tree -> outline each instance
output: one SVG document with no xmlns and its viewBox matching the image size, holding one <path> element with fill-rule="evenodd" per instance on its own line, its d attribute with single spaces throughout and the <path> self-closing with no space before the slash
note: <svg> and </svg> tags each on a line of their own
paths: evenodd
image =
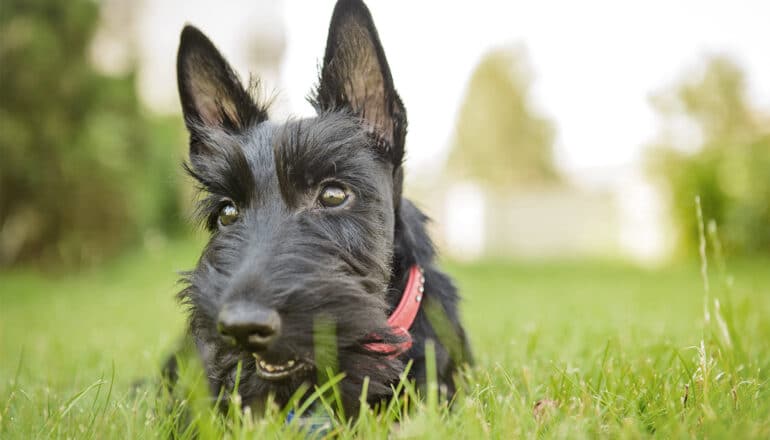
<svg viewBox="0 0 770 440">
<path fill-rule="evenodd" d="M 449 171 L 487 185 L 507 187 L 523 183 L 544 183 L 557 181 L 559 177 L 553 163 L 554 128 L 552 123 L 533 109 L 530 93 L 531 79 L 525 54 L 522 50 L 498 49 L 487 54 L 473 73 L 460 111 L 454 140 L 448 163 Z"/>
<path fill-rule="evenodd" d="M 88 50 L 99 16 L 97 3 L 89 0 L 5 0 L 0 3 L 0 185 L 0 266 L 31 261 L 82 263 L 99 259 L 137 240 L 144 232 L 153 228 L 162 232 L 173 230 L 179 222 L 177 188 L 173 176 L 174 158 L 169 145 L 156 145 L 175 138 L 169 125 L 144 116 L 135 91 L 133 72 L 117 77 L 107 76 L 96 71 L 88 61 Z"/>
<path fill-rule="evenodd" d="M 712 220 L 718 225 L 727 249 L 733 253 L 748 255 L 770 252 L 770 126 L 750 104 L 746 97 L 745 78 L 740 68 L 727 57 L 714 57 L 705 61 L 702 71 L 690 72 L 684 81 L 675 84 L 653 97 L 653 103 L 663 120 L 664 128 L 659 140 L 650 150 L 649 159 L 650 170 L 670 197 L 673 217 L 680 241 L 680 250 L 684 253 L 697 253 L 699 236 L 694 204 L 695 197 L 700 196 L 706 222 Z M 700 142 L 694 153 L 683 152 L 676 136 L 671 135 L 682 121 L 687 121 L 699 135 Z"/>
</svg>

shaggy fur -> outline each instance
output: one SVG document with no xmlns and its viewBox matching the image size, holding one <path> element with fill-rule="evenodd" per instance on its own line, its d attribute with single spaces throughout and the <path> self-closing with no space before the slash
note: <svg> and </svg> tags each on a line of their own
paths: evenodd
<svg viewBox="0 0 770 440">
<path fill-rule="evenodd" d="M 187 25 L 182 33 L 178 57 L 178 82 L 183 111 L 190 136 L 189 171 L 204 192 L 196 213 L 211 235 L 196 268 L 185 276 L 186 288 L 178 295 L 190 310 L 190 329 L 214 393 L 233 390 L 238 362 L 243 363 L 238 391 L 244 403 L 259 408 L 271 396 L 278 404 L 285 405 L 301 384 L 318 384 L 328 363 L 346 376 L 339 386 L 346 414 L 356 414 L 363 378 L 369 377 L 368 400 L 373 403 L 389 398 L 408 360 L 415 361 L 409 375 L 421 385 L 425 380 L 425 341 L 435 340 L 439 381 L 450 396 L 454 391 L 453 372 L 471 356 L 458 316 L 456 291 L 449 278 L 435 267 L 433 246 L 425 230 L 426 217 L 401 194 L 406 112 L 396 92 L 371 16 L 360 0 L 340 0 L 334 11 L 318 88 L 312 100 L 319 114 L 313 118 L 277 123 L 268 120 L 266 106 L 245 89 L 219 52 L 199 30 Z M 294 358 L 309 366 L 284 380 L 266 380 L 257 375 L 253 349 L 227 344 L 218 329 L 218 316 L 223 308 L 256 306 L 278 313 L 281 331 L 266 349 L 258 351 L 259 358 L 278 365 Z M 414 343 L 410 350 L 397 357 L 368 349 L 366 344 L 378 339 L 392 344 L 401 341 L 387 326 L 387 317 L 400 300 L 412 264 L 420 264 L 425 270 L 425 299 L 411 331 Z M 345 189 L 349 199 L 341 206 L 329 208 L 319 202 L 319 193 L 330 183 Z M 218 216 L 226 203 L 238 208 L 238 220 L 225 226 Z M 331 344 L 318 344 L 319 327 L 331 329 Z"/>
</svg>

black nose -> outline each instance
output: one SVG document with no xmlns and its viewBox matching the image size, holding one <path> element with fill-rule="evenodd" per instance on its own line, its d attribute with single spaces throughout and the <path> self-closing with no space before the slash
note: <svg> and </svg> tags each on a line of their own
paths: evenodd
<svg viewBox="0 0 770 440">
<path fill-rule="evenodd" d="M 265 350 L 279 335 L 281 323 L 279 315 L 275 310 L 252 304 L 237 303 L 226 305 L 220 312 L 218 316 L 218 332 L 230 343 L 252 351 L 258 351 Z"/>
</svg>

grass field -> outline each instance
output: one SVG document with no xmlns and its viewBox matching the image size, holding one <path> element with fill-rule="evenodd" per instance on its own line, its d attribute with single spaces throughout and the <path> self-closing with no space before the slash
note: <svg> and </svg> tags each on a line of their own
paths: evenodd
<svg viewBox="0 0 770 440">
<path fill-rule="evenodd" d="M 392 415 L 364 414 L 357 423 L 335 429 L 341 437 L 491 438 L 770 438 L 770 261 L 731 262 L 725 270 L 710 264 L 708 306 L 698 263 L 671 265 L 662 269 L 644 270 L 620 263 L 595 262 L 527 263 L 501 262 L 445 265 L 456 278 L 465 297 L 462 311 L 473 343 L 477 361 L 451 411 L 429 398 L 395 424 Z M 221 418 L 193 394 L 166 413 L 158 410 L 164 400 L 146 388 L 131 392 L 134 379 L 154 375 L 163 358 L 176 344 L 184 326 L 184 315 L 174 301 L 176 270 L 191 267 L 197 246 L 193 243 L 177 243 L 148 254 L 129 255 L 109 265 L 75 276 L 45 276 L 32 272 L 0 273 L 0 435 L 1 439 L 51 437 L 74 438 L 167 438 L 181 409 L 189 406 L 202 437 L 263 438 L 305 437 L 295 425 L 286 426 L 279 415 L 255 420 L 237 413 Z"/>
</svg>

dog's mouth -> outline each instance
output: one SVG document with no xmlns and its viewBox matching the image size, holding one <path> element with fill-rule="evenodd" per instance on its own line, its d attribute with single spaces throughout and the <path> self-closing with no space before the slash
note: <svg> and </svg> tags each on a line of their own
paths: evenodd
<svg viewBox="0 0 770 440">
<path fill-rule="evenodd" d="M 300 371 L 305 370 L 310 368 L 310 365 L 305 361 L 298 359 L 292 359 L 287 361 L 282 364 L 275 364 L 267 362 L 256 354 L 253 354 L 255 361 L 255 370 L 258 377 L 267 380 L 280 380 L 288 378 Z"/>
</svg>

